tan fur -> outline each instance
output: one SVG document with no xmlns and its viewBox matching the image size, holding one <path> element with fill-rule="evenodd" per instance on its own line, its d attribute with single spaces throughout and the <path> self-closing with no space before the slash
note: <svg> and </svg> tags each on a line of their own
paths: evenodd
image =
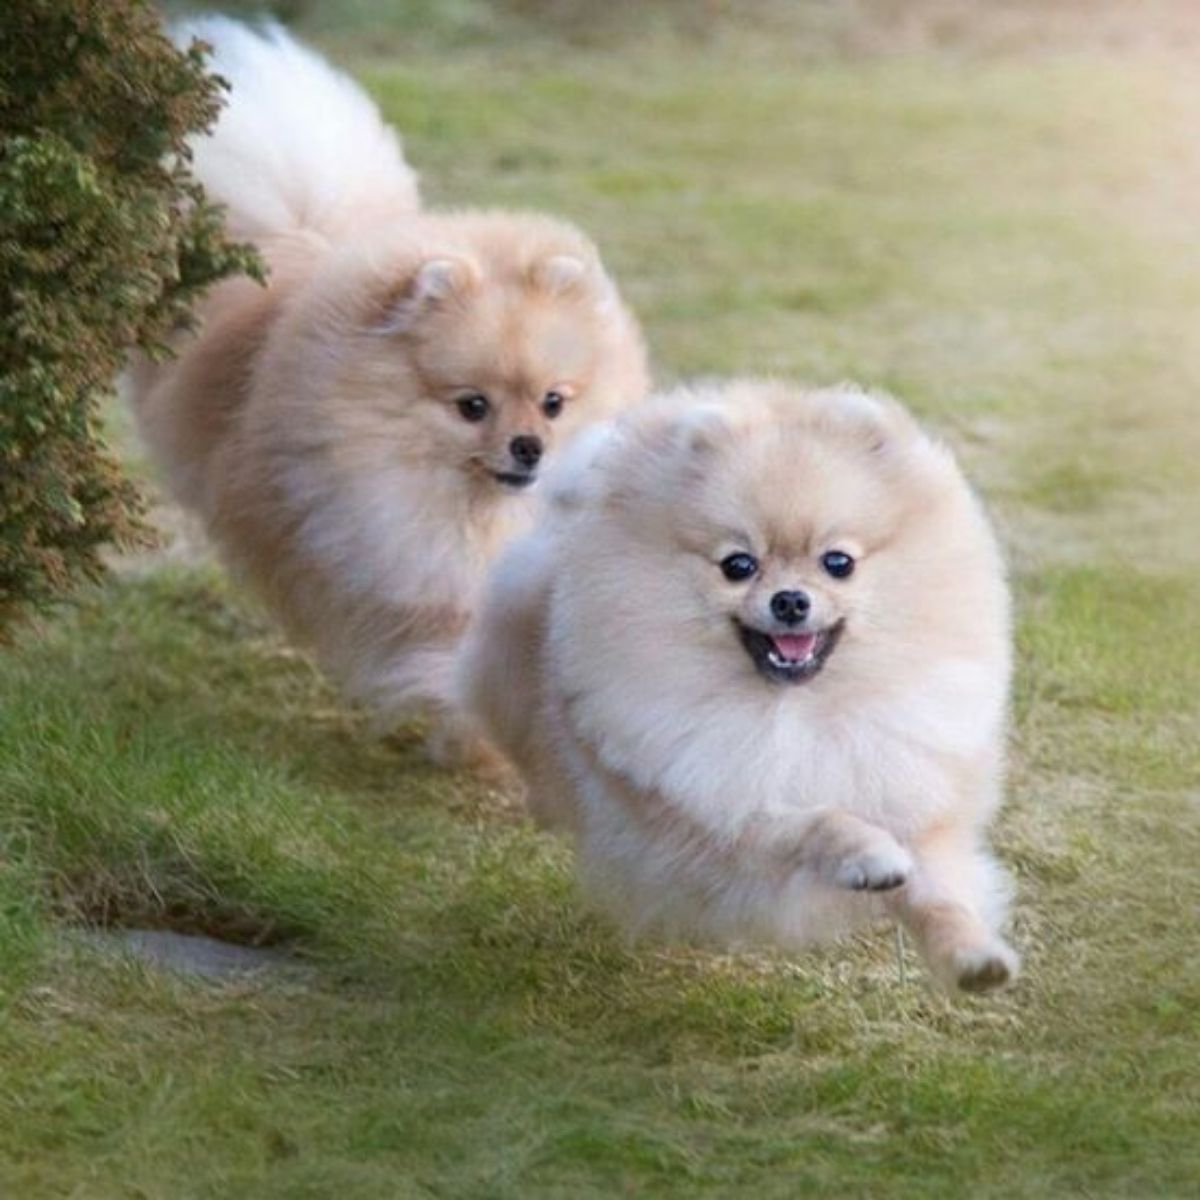
<svg viewBox="0 0 1200 1200">
<path fill-rule="evenodd" d="M 300 203 L 288 203 L 288 227 L 266 232 L 245 216 L 239 227 L 253 230 L 271 275 L 266 289 L 241 279 L 217 287 L 203 307 L 200 333 L 179 338 L 177 359 L 158 366 L 140 363 L 131 372 L 139 424 L 179 500 L 199 513 L 226 560 L 350 695 L 369 704 L 385 722 L 420 708 L 446 722 L 435 747 L 447 756 L 471 740 L 458 725 L 450 695 L 451 659 L 492 557 L 531 520 L 531 497 L 505 488 L 495 475 L 514 471 L 514 437 L 537 437 L 550 457 L 579 430 L 640 400 L 647 386 L 642 338 L 589 240 L 571 225 L 539 215 L 501 212 L 418 213 L 410 180 L 399 177 L 393 192 L 348 195 L 305 226 Z M 475 392 L 489 401 L 487 419 L 471 424 L 455 405 Z M 561 414 L 552 420 L 543 408 L 549 391 L 567 397 Z M 224 176 L 222 198 L 236 207 L 237 177 Z M 235 28 L 256 53 L 276 53 Z"/>
<path fill-rule="evenodd" d="M 889 914 L 910 928 L 939 982 L 977 991 L 1011 979 L 1018 960 L 999 935 L 1008 887 L 983 838 L 999 800 L 1009 671 L 1009 616 L 1002 564 L 982 511 L 946 449 L 930 441 L 896 402 L 849 388 L 810 392 L 780 384 L 737 383 L 662 397 L 628 414 L 562 466 L 555 504 L 536 529 L 502 555 L 463 649 L 459 683 L 466 704 L 525 776 L 536 816 L 573 834 L 588 887 L 627 925 L 721 940 L 764 939 L 794 947 Z M 769 608 L 773 594 L 798 588 L 812 600 L 806 630 L 843 629 L 819 672 L 794 684 L 767 679 L 746 649 L 735 623 L 785 635 Z M 753 578 L 731 583 L 718 567 L 726 555 L 752 551 L 760 564 Z M 852 553 L 857 565 L 849 578 L 834 579 L 820 562 L 830 548 Z"/>
</svg>

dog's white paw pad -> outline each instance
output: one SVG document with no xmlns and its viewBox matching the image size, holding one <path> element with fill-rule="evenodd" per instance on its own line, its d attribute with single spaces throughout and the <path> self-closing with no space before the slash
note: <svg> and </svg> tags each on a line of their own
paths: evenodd
<svg viewBox="0 0 1200 1200">
<path fill-rule="evenodd" d="M 953 978 L 958 988 L 966 992 L 979 993 L 1004 987 L 1015 979 L 1019 969 L 1019 959 L 1015 952 L 1004 943 L 997 940 L 984 946 L 960 950 L 953 957 Z"/>
<path fill-rule="evenodd" d="M 866 852 L 846 859 L 838 868 L 834 876 L 834 881 L 838 887 L 859 891 L 888 891 L 902 886 L 907 880 L 913 865 L 910 855 L 899 845 L 892 847 Z"/>
</svg>

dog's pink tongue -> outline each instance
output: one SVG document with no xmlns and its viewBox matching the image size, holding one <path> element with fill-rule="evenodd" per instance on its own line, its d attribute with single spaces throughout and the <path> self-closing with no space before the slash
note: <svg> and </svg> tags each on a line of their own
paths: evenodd
<svg viewBox="0 0 1200 1200">
<path fill-rule="evenodd" d="M 772 640 L 779 655 L 790 661 L 803 661 L 810 655 L 816 641 L 816 633 L 803 633 L 801 634 L 786 634 L 772 635 Z"/>
</svg>

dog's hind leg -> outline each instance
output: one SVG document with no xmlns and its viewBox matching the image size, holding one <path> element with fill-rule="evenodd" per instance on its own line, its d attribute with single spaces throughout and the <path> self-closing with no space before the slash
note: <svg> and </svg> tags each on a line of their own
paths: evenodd
<svg viewBox="0 0 1200 1200">
<path fill-rule="evenodd" d="M 917 840 L 912 848 L 916 866 L 904 887 L 889 895 L 889 903 L 901 923 L 912 932 L 934 977 L 944 988 L 980 992 L 1003 986 L 1015 978 L 1019 968 L 1019 957 L 997 932 L 1005 905 L 1008 884 L 998 864 L 977 844 L 969 831 L 957 828 L 937 830 Z"/>
</svg>

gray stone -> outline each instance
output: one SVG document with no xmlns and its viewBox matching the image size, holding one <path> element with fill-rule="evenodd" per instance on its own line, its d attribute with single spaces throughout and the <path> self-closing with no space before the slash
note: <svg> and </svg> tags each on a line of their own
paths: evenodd
<svg viewBox="0 0 1200 1200">
<path fill-rule="evenodd" d="M 198 935 L 187 935 L 165 930 L 127 928 L 95 933 L 89 938 L 94 944 L 138 958 L 154 966 L 210 978 L 226 978 L 286 966 L 289 961 L 286 955 L 275 949 L 240 945 Z"/>
</svg>

